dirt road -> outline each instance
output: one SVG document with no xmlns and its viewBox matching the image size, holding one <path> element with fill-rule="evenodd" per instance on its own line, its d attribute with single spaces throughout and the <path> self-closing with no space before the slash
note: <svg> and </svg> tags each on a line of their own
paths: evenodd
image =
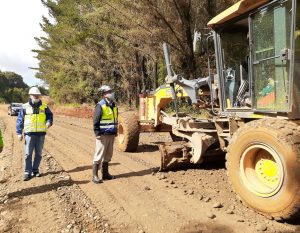
<svg viewBox="0 0 300 233">
<path fill-rule="evenodd" d="M 23 170 L 23 142 L 18 142 L 15 133 L 15 125 L 16 117 L 6 116 L 5 106 L 0 106 L 0 127 L 4 130 L 5 144 L 4 150 L 0 155 L 0 232 L 134 232 L 154 232 L 220 232 L 224 233 L 233 232 L 300 232 L 299 226 L 295 223 L 279 223 L 265 218 L 244 207 L 236 198 L 227 181 L 226 172 L 223 159 L 218 162 L 208 162 L 204 165 L 183 170 L 161 174 L 156 173 L 160 162 L 158 147 L 159 142 L 170 140 L 168 134 L 142 134 L 139 148 L 137 153 L 123 153 L 115 150 L 110 169 L 112 174 L 117 176 L 117 179 L 96 185 L 91 182 L 91 165 L 95 141 L 91 126 L 91 120 L 59 116 L 55 116 L 54 125 L 47 134 L 41 167 L 42 177 L 33 179 L 27 182 L 22 182 Z"/>
</svg>

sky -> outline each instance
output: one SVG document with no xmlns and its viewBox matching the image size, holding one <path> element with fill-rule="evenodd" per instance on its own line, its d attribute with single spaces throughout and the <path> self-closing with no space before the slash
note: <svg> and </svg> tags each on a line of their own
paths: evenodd
<svg viewBox="0 0 300 233">
<path fill-rule="evenodd" d="M 0 71 L 11 71 L 23 76 L 24 82 L 31 86 L 37 84 L 41 83 L 41 80 L 35 78 L 36 71 L 28 68 L 31 67 L 38 67 L 38 60 L 33 57 L 37 55 L 30 50 L 39 48 L 34 38 L 44 35 L 40 27 L 40 23 L 42 22 L 42 15 L 48 17 L 48 11 L 42 4 L 40 0 L 0 0 Z"/>
</svg>

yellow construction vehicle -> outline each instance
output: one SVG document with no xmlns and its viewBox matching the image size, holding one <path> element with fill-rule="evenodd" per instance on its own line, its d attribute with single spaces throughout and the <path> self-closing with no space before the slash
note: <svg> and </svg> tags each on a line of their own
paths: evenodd
<svg viewBox="0 0 300 233">
<path fill-rule="evenodd" d="M 216 74 L 212 74 L 210 67 L 212 62 L 208 61 L 210 74 L 205 78 L 187 80 L 183 77 L 174 73 L 169 56 L 168 46 L 164 43 L 164 51 L 168 74 L 165 86 L 160 88 L 153 93 L 141 95 L 140 118 L 128 115 L 121 116 L 119 127 L 119 146 L 124 151 L 134 151 L 137 147 L 140 132 L 151 131 L 169 131 L 174 135 L 183 139 L 180 143 L 160 145 L 162 156 L 162 170 L 170 168 L 174 165 L 187 162 L 197 164 L 202 163 L 207 152 L 218 149 L 226 153 L 226 163 L 229 179 L 235 192 L 244 204 L 264 215 L 277 220 L 281 220 L 299 216 L 300 212 L 300 2 L 295 0 L 256 0 L 242 0 L 211 20 L 207 25 L 211 30 L 207 33 L 195 32 L 194 39 L 195 50 L 210 43 L 214 44 Z M 193 105 L 210 109 L 211 116 L 202 119 L 176 112 L 175 116 L 170 116 L 162 111 L 168 102 L 173 101 L 176 111 L 176 100 L 181 94 L 189 96 Z"/>
</svg>

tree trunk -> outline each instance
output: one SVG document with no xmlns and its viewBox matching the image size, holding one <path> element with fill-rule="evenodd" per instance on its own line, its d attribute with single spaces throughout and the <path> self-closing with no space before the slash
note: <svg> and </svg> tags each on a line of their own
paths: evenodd
<svg viewBox="0 0 300 233">
<path fill-rule="evenodd" d="M 141 60 L 141 74 L 142 90 L 140 91 L 145 92 L 147 88 L 146 82 L 147 78 L 148 74 L 147 76 L 146 63 L 146 59 L 144 55 Z"/>
<path fill-rule="evenodd" d="M 153 80 L 154 78 L 153 83 L 153 90 L 156 90 L 158 86 L 158 65 L 157 61 L 155 61 L 154 66 L 154 71 Z"/>
<path fill-rule="evenodd" d="M 210 18 L 215 16 L 216 14 L 216 1 L 214 0 L 207 0 L 207 11 L 210 17 Z"/>
</svg>

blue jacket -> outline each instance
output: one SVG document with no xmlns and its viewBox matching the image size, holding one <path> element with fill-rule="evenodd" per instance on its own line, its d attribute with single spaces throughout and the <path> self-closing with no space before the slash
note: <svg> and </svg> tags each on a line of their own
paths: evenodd
<svg viewBox="0 0 300 233">
<path fill-rule="evenodd" d="M 24 126 L 24 121 L 25 113 L 26 115 L 25 108 L 24 110 L 22 106 L 22 108 L 19 112 L 16 125 L 16 132 L 18 135 L 22 134 L 22 133 Z M 50 122 L 51 126 L 53 123 L 53 114 L 49 108 L 48 106 L 45 110 L 46 118 L 46 122 Z M 37 104 L 33 104 L 31 100 L 29 100 L 29 104 L 34 108 L 37 109 L 42 105 L 42 101 L 38 102 Z M 26 135 L 42 135 L 40 136 L 47 134 L 44 132 L 28 132 L 30 133 L 26 133 Z"/>
<path fill-rule="evenodd" d="M 115 103 L 113 102 L 109 103 L 104 99 L 101 100 L 101 101 L 97 103 L 94 113 L 93 123 L 93 127 L 95 135 L 95 136 L 99 136 L 104 134 L 105 135 L 116 135 L 117 133 L 117 128 L 115 128 L 115 130 L 108 132 L 107 132 L 103 129 L 101 129 L 100 125 L 100 121 L 102 118 L 102 105 L 106 105 L 110 107 L 112 110 L 115 106 Z"/>
</svg>

